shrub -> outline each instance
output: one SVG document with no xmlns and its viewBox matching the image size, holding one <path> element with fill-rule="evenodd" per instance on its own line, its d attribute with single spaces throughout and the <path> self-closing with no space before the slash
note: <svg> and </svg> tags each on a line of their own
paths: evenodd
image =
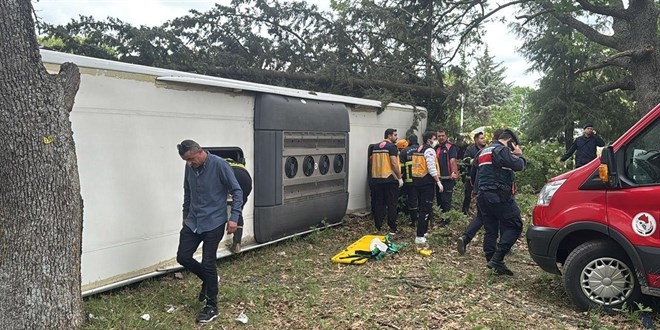
<svg viewBox="0 0 660 330">
<path fill-rule="evenodd" d="M 527 161 L 527 167 L 522 171 L 516 173 L 516 185 L 526 193 L 533 192 L 539 192 L 549 179 L 560 174 L 564 171 L 563 167 L 559 164 L 558 159 L 564 152 L 563 148 L 558 143 L 555 142 L 551 143 L 533 143 L 525 144 L 523 151 L 524 157 Z"/>
</svg>

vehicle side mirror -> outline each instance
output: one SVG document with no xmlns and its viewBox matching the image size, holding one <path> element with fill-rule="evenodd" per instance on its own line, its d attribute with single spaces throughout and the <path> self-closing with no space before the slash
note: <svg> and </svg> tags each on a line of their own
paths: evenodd
<svg viewBox="0 0 660 330">
<path fill-rule="evenodd" d="M 612 146 L 608 146 L 603 149 L 601 155 L 601 163 L 598 170 L 600 180 L 610 187 L 617 187 L 619 183 L 617 172 L 617 164 L 614 151 Z"/>
</svg>

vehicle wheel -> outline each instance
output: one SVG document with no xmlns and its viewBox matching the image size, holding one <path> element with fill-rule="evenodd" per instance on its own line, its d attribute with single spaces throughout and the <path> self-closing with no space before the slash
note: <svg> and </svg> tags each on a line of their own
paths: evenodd
<svg viewBox="0 0 660 330">
<path fill-rule="evenodd" d="M 632 302 L 641 299 L 641 292 L 635 274 L 634 268 L 625 253 L 614 242 L 607 240 L 585 242 L 572 251 L 566 260 L 563 267 L 563 285 L 569 297 L 578 308 L 583 311 L 599 307 L 609 309 L 618 308 L 625 303 L 630 306 Z"/>
</svg>

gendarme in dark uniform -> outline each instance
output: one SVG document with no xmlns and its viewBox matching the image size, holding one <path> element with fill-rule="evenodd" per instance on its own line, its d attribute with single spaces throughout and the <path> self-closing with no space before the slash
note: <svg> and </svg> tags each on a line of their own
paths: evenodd
<svg viewBox="0 0 660 330">
<path fill-rule="evenodd" d="M 522 231 L 522 222 L 519 209 L 514 198 L 514 171 L 520 171 L 524 169 L 526 162 L 518 145 L 519 140 L 511 130 L 504 130 L 499 139 L 481 151 L 476 162 L 478 170 L 475 186 L 478 190 L 477 200 L 478 206 L 478 211 L 483 220 L 486 233 L 484 237 L 484 251 L 487 261 L 487 267 L 493 269 L 497 275 L 513 275 L 512 271 L 507 268 L 504 262 L 504 258 L 519 237 Z"/>
</svg>

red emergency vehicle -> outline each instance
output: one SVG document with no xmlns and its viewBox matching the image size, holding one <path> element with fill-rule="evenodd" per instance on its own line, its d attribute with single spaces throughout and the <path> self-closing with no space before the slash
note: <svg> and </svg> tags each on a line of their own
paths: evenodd
<svg viewBox="0 0 660 330">
<path fill-rule="evenodd" d="M 533 222 L 526 234 L 530 256 L 545 271 L 562 275 L 563 285 L 570 299 L 582 310 L 598 307 L 613 309 L 640 299 L 644 295 L 660 296 L 660 231 L 658 222 L 660 217 L 660 104 L 646 115 L 614 143 L 603 149 L 601 157 L 584 166 L 549 180 L 540 193 L 533 214 Z"/>
</svg>

